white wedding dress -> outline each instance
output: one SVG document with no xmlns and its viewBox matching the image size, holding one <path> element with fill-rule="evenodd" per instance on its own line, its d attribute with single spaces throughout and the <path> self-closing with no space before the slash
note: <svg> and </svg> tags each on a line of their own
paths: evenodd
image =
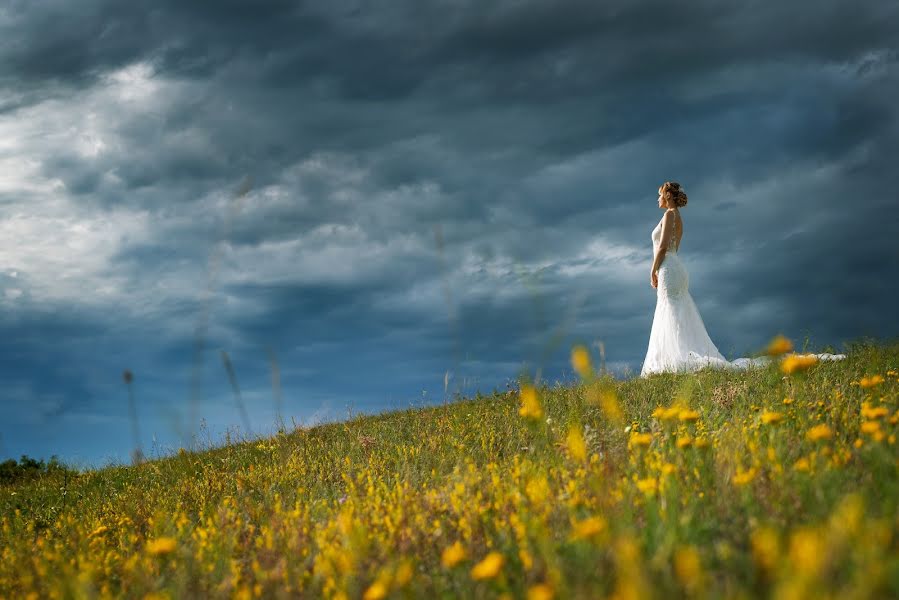
<svg viewBox="0 0 899 600">
<path fill-rule="evenodd" d="M 726 360 L 709 337 L 699 312 L 688 290 L 689 276 L 675 246 L 677 236 L 673 236 L 662 263 L 658 270 L 657 303 L 650 335 L 648 349 L 641 372 L 641 376 L 663 372 L 690 371 L 710 366 L 715 367 L 737 369 L 765 365 L 771 360 L 767 357 L 751 358 L 739 358 L 733 361 Z M 654 256 L 658 251 L 661 241 L 662 219 L 652 232 Z M 846 357 L 841 354 L 816 354 L 818 358 L 824 360 L 837 360 Z"/>
</svg>

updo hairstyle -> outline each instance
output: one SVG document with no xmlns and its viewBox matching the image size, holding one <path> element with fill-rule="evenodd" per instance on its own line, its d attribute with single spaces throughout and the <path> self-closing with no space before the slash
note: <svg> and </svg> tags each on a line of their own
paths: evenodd
<svg viewBox="0 0 899 600">
<path fill-rule="evenodd" d="M 687 194 L 684 192 L 679 183 L 670 181 L 666 181 L 661 187 L 659 191 L 665 201 L 670 204 L 679 208 L 687 205 L 688 199 Z"/>
</svg>

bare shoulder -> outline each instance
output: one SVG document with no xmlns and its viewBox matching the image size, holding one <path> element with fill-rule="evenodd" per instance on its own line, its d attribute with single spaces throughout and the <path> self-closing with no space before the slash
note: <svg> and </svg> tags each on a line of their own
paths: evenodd
<svg viewBox="0 0 899 600">
<path fill-rule="evenodd" d="M 672 222 L 673 224 L 677 224 L 681 225 L 683 222 L 682 218 L 678 211 L 671 209 L 667 209 L 664 216 L 665 220 Z"/>
</svg>

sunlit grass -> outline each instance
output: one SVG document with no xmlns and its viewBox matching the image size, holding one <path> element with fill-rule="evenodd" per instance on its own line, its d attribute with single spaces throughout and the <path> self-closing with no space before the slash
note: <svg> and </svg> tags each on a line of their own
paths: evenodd
<svg viewBox="0 0 899 600">
<path fill-rule="evenodd" d="M 777 337 L 768 348 L 772 365 L 744 372 L 710 371 L 617 381 L 596 370 L 586 349 L 574 348 L 571 362 L 580 382 L 537 387 L 434 407 L 356 418 L 199 452 L 188 452 L 127 467 L 114 467 L 0 487 L 0 597 L 304 597 L 386 598 L 390 597 L 631 598 L 776 596 L 786 598 L 899 596 L 899 487 L 896 434 L 899 417 L 899 345 L 855 344 L 844 361 L 815 363 L 792 354 L 790 341 Z"/>
</svg>

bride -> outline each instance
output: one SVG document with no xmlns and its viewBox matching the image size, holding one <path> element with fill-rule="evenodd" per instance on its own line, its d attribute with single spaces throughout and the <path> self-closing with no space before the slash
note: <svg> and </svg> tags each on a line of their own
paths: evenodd
<svg viewBox="0 0 899 600">
<path fill-rule="evenodd" d="M 662 372 L 694 370 L 708 366 L 731 368 L 743 368 L 768 363 L 768 357 L 753 358 L 740 358 L 733 361 L 726 360 L 709 337 L 699 312 L 688 290 L 689 277 L 686 269 L 678 254 L 683 236 L 684 227 L 679 209 L 687 205 L 687 196 L 678 182 L 664 182 L 659 189 L 658 204 L 666 212 L 652 233 L 654 256 L 651 272 L 651 286 L 657 289 L 657 302 L 647 352 L 641 372 L 641 376 Z M 817 358 L 826 360 L 843 359 L 846 355 L 818 354 Z"/>
</svg>

